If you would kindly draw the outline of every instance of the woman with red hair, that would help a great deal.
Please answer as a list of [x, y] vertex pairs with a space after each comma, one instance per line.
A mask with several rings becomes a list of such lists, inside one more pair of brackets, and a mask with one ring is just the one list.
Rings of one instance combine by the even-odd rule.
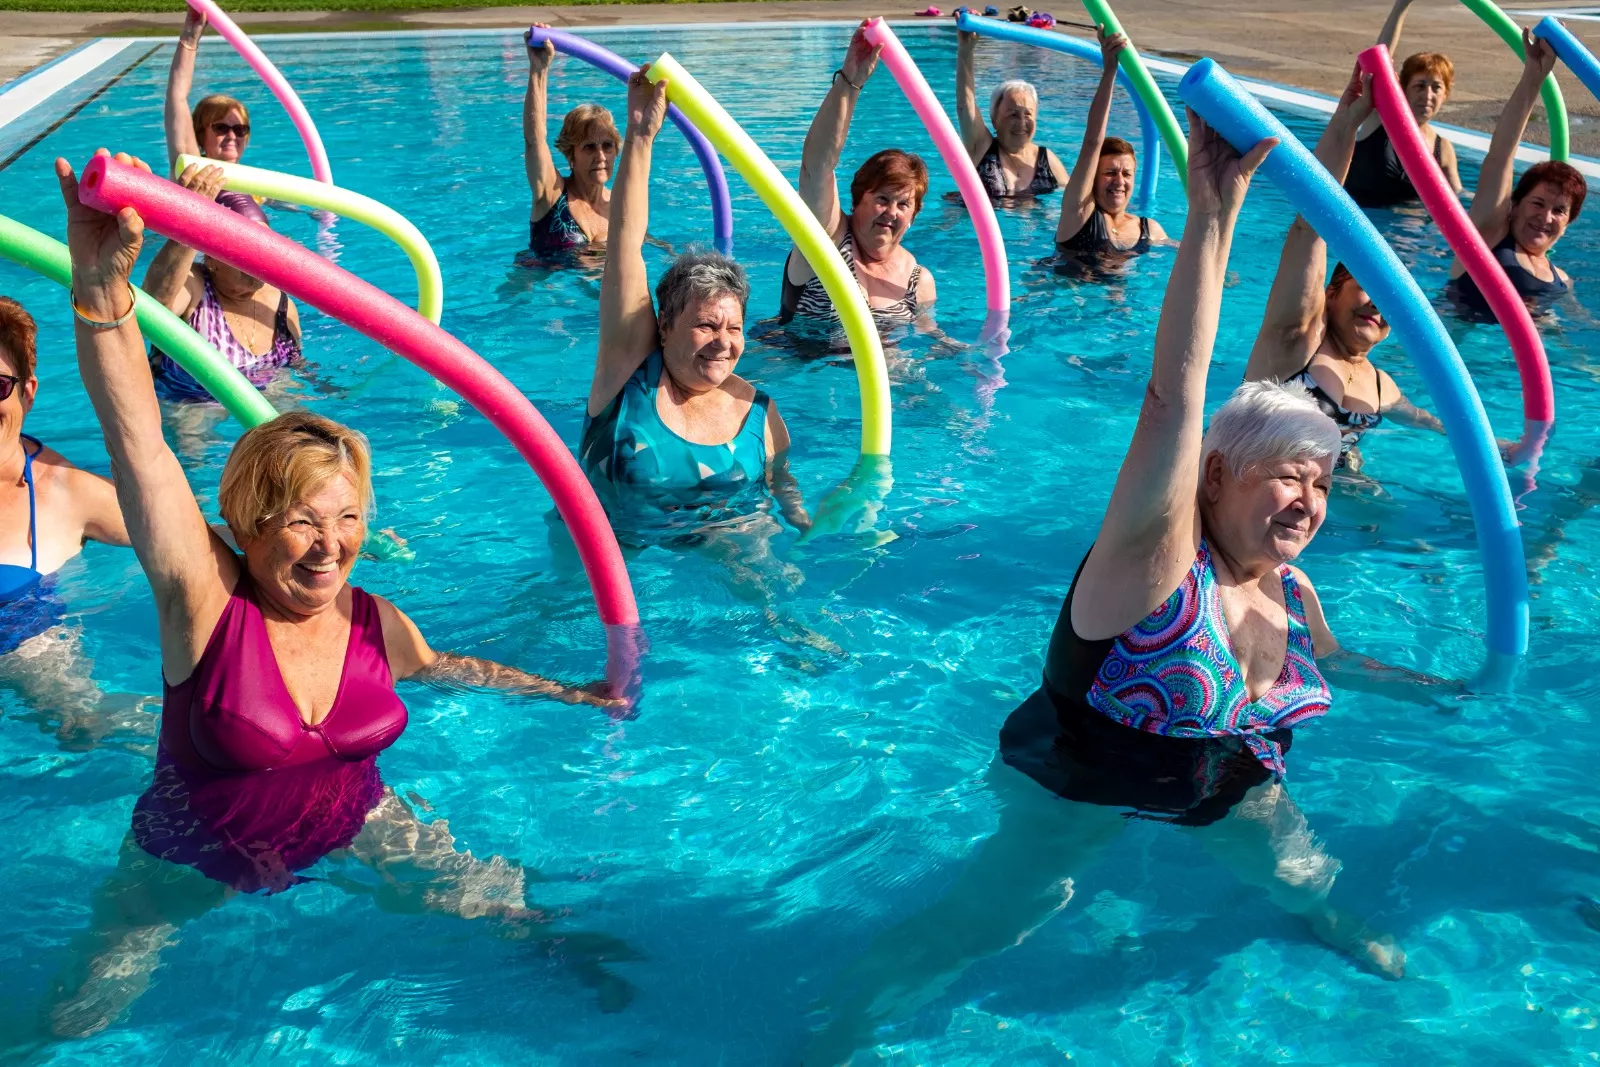
[[[1570, 278], [1551, 263], [1547, 255], [1581, 211], [1588, 187], [1582, 174], [1567, 163], [1551, 160], [1533, 166], [1513, 185], [1515, 154], [1545, 77], [1552, 71], [1557, 57], [1549, 44], [1524, 30], [1525, 61], [1523, 74], [1500, 116], [1481, 169], [1470, 217], [1517, 291], [1529, 305], [1545, 303], [1571, 291]], [[1493, 316], [1485, 300], [1458, 258], [1451, 266], [1451, 289], [1464, 311], [1475, 316]]]
[[[800, 195], [838, 247], [864, 293], [880, 331], [913, 323], [934, 303], [937, 293], [933, 277], [901, 243], [922, 206], [928, 189], [928, 168], [918, 156], [894, 148], [875, 153], [857, 170], [851, 182], [852, 211], [843, 213], [835, 174], [859, 93], [877, 65], [879, 50], [869, 43], [859, 27], [804, 140], [799, 187]], [[798, 317], [838, 324], [837, 311], [805, 257], [795, 247], [785, 265], [779, 321], [786, 323]]]

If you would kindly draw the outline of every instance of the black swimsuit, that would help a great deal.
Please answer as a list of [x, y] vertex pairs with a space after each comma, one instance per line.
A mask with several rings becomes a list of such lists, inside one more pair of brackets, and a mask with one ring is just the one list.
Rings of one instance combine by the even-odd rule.
[[993, 139], [989, 148], [977, 164], [976, 170], [989, 196], [993, 199], [1004, 200], [1044, 196], [1055, 192], [1060, 187], [1050, 163], [1051, 158], [1047, 148], [1039, 145], [1033, 175], [1025, 188], [1018, 190], [1008, 190], [1006, 176], [1000, 160], [998, 141]]
[[[1491, 251], [1519, 295], [1531, 308], [1548, 302], [1570, 291], [1570, 285], [1557, 274], [1552, 280], [1540, 279], [1521, 264], [1517, 257], [1517, 246], [1513, 237], [1509, 234]], [[1493, 321], [1493, 311], [1476, 284], [1468, 274], [1462, 274], [1450, 283], [1449, 291], [1467, 317]]]
[[[1358, 205], [1364, 208], [1382, 208], [1419, 201], [1419, 195], [1401, 163], [1384, 128], [1380, 125], [1372, 134], [1356, 143], [1344, 186], [1345, 190]], [[1433, 158], [1442, 165], [1443, 138], [1436, 135]]]
[[1363, 433], [1379, 425], [1383, 421], [1382, 410], [1382, 372], [1376, 368], [1378, 401], [1374, 412], [1353, 412], [1334, 401], [1321, 387], [1310, 372], [1311, 363], [1287, 381], [1303, 385], [1309, 392], [1321, 410], [1336, 423], [1341, 432], [1341, 444], [1336, 469], [1346, 468], [1348, 454], [1358, 443]]
[[1147, 217], [1139, 216], [1139, 238], [1131, 248], [1122, 248], [1117, 245], [1110, 231], [1104, 212], [1097, 205], [1079, 231], [1068, 240], [1057, 245], [1059, 251], [1092, 256], [1111, 254], [1130, 256], [1148, 252], [1151, 246], [1150, 222]]

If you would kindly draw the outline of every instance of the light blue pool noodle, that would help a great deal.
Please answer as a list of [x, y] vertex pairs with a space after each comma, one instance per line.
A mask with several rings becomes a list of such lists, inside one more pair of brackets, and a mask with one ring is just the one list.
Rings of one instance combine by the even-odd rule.
[[1424, 380], [1457, 459], [1472, 514], [1485, 575], [1488, 614], [1486, 642], [1491, 653], [1514, 658], [1526, 653], [1529, 621], [1528, 595], [1523, 547], [1504, 468], [1483, 405], [1450, 336], [1415, 280], [1364, 214], [1308, 150], [1239, 83], [1211, 59], [1201, 59], [1181, 78], [1178, 92], [1186, 103], [1241, 153], [1270, 136], [1282, 142], [1267, 157], [1260, 172], [1273, 181], [1358, 280], [1384, 314]]
[[[1100, 48], [1096, 43], [1064, 34], [973, 15], [962, 7], [957, 14], [957, 29], [971, 31], [990, 38], [1039, 47], [1076, 57], [1100, 67], [1102, 58]], [[1160, 133], [1154, 118], [1127, 75], [1119, 66], [1117, 76], [1118, 82], [1133, 101], [1140, 121], [1144, 158], [1139, 170], [1138, 214], [1147, 216], [1153, 211], [1162, 154]]]
[[1566, 27], [1553, 16], [1545, 16], [1533, 29], [1534, 35], [1550, 44], [1559, 58], [1582, 83], [1594, 97], [1600, 98], [1600, 62]]

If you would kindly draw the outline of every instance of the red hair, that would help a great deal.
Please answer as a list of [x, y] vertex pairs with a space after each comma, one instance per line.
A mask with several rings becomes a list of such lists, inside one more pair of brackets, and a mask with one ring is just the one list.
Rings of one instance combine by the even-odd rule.
[[37, 329], [34, 319], [18, 302], [8, 297], [0, 296], [0, 346], [24, 381], [33, 378], [36, 364], [36, 343]]
[[1411, 55], [1405, 59], [1399, 74], [1400, 84], [1403, 90], [1408, 87], [1412, 79], [1420, 73], [1436, 77], [1443, 82], [1447, 94], [1452, 90], [1454, 69], [1452, 61], [1442, 53], [1424, 52]]
[[1128, 141], [1120, 137], [1111, 136], [1104, 138], [1099, 155], [1100, 157], [1124, 155], [1137, 158], [1134, 146]]
[[1531, 167], [1517, 183], [1511, 197], [1512, 206], [1518, 204], [1540, 184], [1553, 185], [1571, 200], [1569, 222], [1578, 219], [1587, 193], [1587, 184], [1583, 175], [1572, 166], [1562, 161], [1547, 160]]
[[914, 195], [914, 210], [920, 213], [928, 187], [928, 170], [922, 159], [916, 155], [896, 149], [886, 149], [874, 154], [862, 164], [853, 177], [850, 188], [852, 205], [860, 203], [868, 194], [881, 189], [910, 189]]

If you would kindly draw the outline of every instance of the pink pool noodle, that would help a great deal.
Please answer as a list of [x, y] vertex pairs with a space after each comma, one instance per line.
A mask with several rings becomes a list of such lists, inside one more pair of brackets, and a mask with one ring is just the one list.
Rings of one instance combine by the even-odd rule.
[[277, 68], [244, 32], [211, 0], [187, 0], [188, 6], [205, 16], [208, 22], [229, 43], [264, 82], [289, 114], [298, 133], [306, 148], [315, 180], [332, 185], [333, 181], [327, 156], [319, 134], [309, 114], [298, 96]]
[[985, 269], [987, 308], [989, 312], [1010, 312], [1008, 263], [995, 212], [963, 142], [922, 74], [892, 30], [880, 17], [867, 22], [864, 32], [867, 41], [881, 49], [880, 56], [927, 129], [960, 191], [976, 230]]
[[[519, 450], [546, 488], [570, 530], [592, 587], [600, 618], [609, 627], [637, 627], [639, 616], [623, 558], [603, 509], [571, 453], [530, 402], [514, 385], [460, 341], [390, 296], [294, 242], [176, 184], [161, 179], [140, 168], [99, 155], [84, 168], [79, 185], [79, 201], [97, 210], [112, 213], [132, 206], [151, 229], [260, 278], [355, 329], [413, 363], [468, 400]], [[635, 672], [636, 663], [608, 661], [608, 678], [614, 685]], [[608, 645], [614, 653], [637, 645], [608, 632]]]
[[[1376, 108], [1398, 157], [1430, 214], [1494, 313], [1508, 338], [1522, 381], [1525, 421], [1548, 425], [1554, 421], [1553, 385], [1546, 354], [1530, 313], [1428, 151], [1396, 77], [1387, 47], [1379, 44], [1362, 51], [1357, 58], [1362, 70], [1371, 75]], [[1536, 430], [1531, 436], [1543, 438]]]

